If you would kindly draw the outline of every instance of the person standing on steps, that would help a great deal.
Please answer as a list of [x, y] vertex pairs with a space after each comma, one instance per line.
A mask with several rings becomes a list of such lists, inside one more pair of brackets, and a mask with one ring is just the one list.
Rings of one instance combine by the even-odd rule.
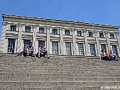
[[39, 48], [38, 53], [38, 58], [42, 57], [40, 56], [46, 56], [49, 60], [49, 55], [47, 50], [44, 44], [45, 43], [42, 43]]

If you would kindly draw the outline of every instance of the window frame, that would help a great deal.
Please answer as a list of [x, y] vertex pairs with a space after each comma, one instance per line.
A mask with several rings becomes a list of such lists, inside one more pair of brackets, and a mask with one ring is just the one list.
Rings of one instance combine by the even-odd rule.
[[[25, 30], [25, 32], [31, 32], [31, 27], [29, 26], [25, 26]], [[29, 27], [29, 31], [26, 29], [27, 28]]]
[[[90, 37], [94, 37], [93, 32], [88, 32], [89, 36]], [[90, 33], [92, 33], [92, 36], [90, 36]]]
[[83, 43], [78, 43], [78, 54], [82, 56], [84, 56], [84, 50]]
[[52, 41], [52, 54], [54, 55], [58, 55], [59, 53], [59, 46], [57, 41]]
[[45, 29], [43, 28], [39, 28], [39, 32], [40, 34], [44, 34], [45, 33]]
[[[10, 25], [10, 31], [15, 31], [16, 31], [16, 25]], [[12, 29], [12, 27], [13, 27], [13, 28]], [[15, 29], [15, 30], [14, 30], [14, 29]]]
[[65, 30], [65, 35], [71, 36], [70, 35], [70, 30]]
[[[58, 34], [58, 30], [56, 29], [52, 29], [52, 34]], [[55, 32], [54, 33], [54, 31], [55, 31]]]
[[[82, 36], [82, 32], [81, 31], [77, 31], [77, 36]], [[81, 33], [78, 33], [79, 32]]]
[[65, 42], [65, 47], [66, 55], [72, 55], [71, 43], [69, 42]]

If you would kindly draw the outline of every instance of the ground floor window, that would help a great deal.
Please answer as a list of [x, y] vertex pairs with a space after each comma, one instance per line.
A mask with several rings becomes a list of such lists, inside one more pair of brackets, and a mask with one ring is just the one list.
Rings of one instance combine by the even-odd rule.
[[115, 54], [118, 55], [117, 50], [117, 46], [116, 45], [112, 45], [112, 49]]
[[52, 42], [52, 54], [54, 54], [58, 55], [58, 42]]
[[24, 40], [24, 48], [25, 48], [29, 45], [30, 41], [31, 40]]
[[84, 54], [83, 44], [82, 43], [78, 43], [78, 51], [79, 55], [84, 55]]
[[14, 53], [15, 43], [15, 39], [8, 39], [8, 52], [10, 52]]
[[102, 44], [101, 45], [101, 50], [104, 49], [106, 53], [106, 45]]
[[65, 42], [66, 54], [67, 55], [71, 55], [72, 54], [71, 51], [71, 43], [67, 42]]
[[38, 43], [38, 47], [40, 47], [40, 46], [43, 42], [45, 46], [45, 41], [40, 41], [39, 39]]
[[95, 49], [95, 45], [93, 44], [89, 44], [90, 46], [90, 52], [91, 56], [96, 56]]

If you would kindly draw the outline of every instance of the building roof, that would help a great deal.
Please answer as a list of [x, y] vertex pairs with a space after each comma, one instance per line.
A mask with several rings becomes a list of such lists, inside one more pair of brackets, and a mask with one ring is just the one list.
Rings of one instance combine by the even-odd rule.
[[42, 18], [32, 17], [20, 16], [12, 15], [2, 14], [3, 22], [4, 20], [4, 18], [8, 18], [19, 19], [23, 19], [27, 20], [25, 19], [30, 20], [36, 20], [45, 21], [52, 22], [61, 23], [74, 24], [81, 25], [94, 26], [103, 27], [112, 28], [119, 29], [120, 26], [116, 26], [110, 25], [98, 24], [90, 23], [75, 21], [77, 22], [73, 21], [62, 20], [50, 19]]

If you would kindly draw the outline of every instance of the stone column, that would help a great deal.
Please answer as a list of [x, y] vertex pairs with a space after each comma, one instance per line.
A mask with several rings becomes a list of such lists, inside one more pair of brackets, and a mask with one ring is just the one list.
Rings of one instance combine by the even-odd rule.
[[6, 32], [7, 27], [6, 29], [7, 25], [7, 24], [8, 23], [4, 22], [2, 24], [2, 30], [1, 43], [0, 51], [4, 53], [8, 52], [7, 51], [7, 50], [6, 47], [7, 49], [6, 42], [6, 38], [5, 40]]
[[84, 32], [84, 36], [85, 44], [85, 49], [84, 47], [85, 51], [85, 56], [89, 56], [90, 55], [89, 52], [89, 48], [88, 47], [89, 43], [88, 45], [87, 34], [88, 33], [87, 28]]
[[36, 36], [37, 26], [35, 25], [32, 26], [33, 36], [33, 44], [34, 50], [34, 54], [38, 53], [37, 52], [36, 49], [37, 51], [36, 46]]
[[64, 50], [65, 52], [64, 48], [63, 35], [63, 28], [61, 26], [60, 31], [60, 55], [65, 55]]
[[77, 55], [77, 50], [76, 43], [75, 30], [76, 29], [72, 29], [72, 33], [73, 45], [73, 55]]
[[97, 43], [96, 46], [96, 52], [97, 50], [96, 56], [100, 56], [100, 49], [99, 45], [100, 46], [98, 37], [98, 33], [99, 35], [98, 31], [95, 31], [96, 43]]
[[109, 32], [106, 31], [106, 36], [107, 42], [108, 46], [107, 44], [108, 48], [107, 46], [108, 50], [107, 53], [112, 49], [110, 43], [109, 36]]
[[46, 27], [47, 37], [47, 48], [49, 55], [50, 53], [50, 31], [51, 27]]
[[120, 57], [120, 41], [119, 32], [116, 32], [116, 36], [118, 41], [117, 51], [118, 53], [118, 57]]
[[23, 26], [24, 25], [18, 24], [17, 27], [18, 33], [17, 46], [17, 52], [19, 52], [23, 51], [22, 44], [23, 44], [22, 41], [22, 32], [23, 28], [22, 30]]

